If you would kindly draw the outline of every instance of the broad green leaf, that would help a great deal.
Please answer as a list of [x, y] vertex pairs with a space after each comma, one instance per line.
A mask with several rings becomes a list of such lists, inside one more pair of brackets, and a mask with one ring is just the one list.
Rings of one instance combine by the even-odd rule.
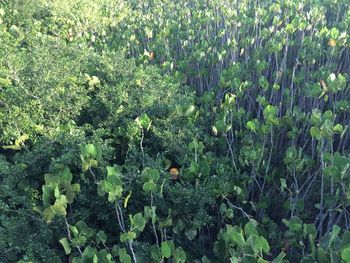
[[54, 199], [54, 188], [50, 186], [46, 185], [43, 185], [42, 187], [43, 195], [42, 193], [42, 198], [44, 206], [48, 206], [52, 204]]
[[161, 251], [162, 257], [166, 258], [170, 258], [171, 256], [171, 249], [167, 241], [165, 241], [161, 243]]
[[174, 255], [174, 257], [175, 263], [185, 263], [186, 261], [186, 254], [184, 250], [180, 247], [179, 247], [175, 250]]
[[80, 246], [85, 244], [87, 240], [88, 239], [84, 236], [79, 236], [77, 237], [76, 237], [71, 240], [72, 246]]
[[317, 233], [316, 228], [314, 224], [303, 224], [304, 235], [306, 236], [311, 235], [315, 238]]
[[310, 132], [311, 136], [317, 140], [320, 140], [322, 137], [321, 133], [319, 129], [320, 128], [318, 128], [314, 126], [312, 128], [311, 126]]
[[79, 191], [80, 193], [80, 185], [78, 184], [67, 184], [69, 185], [65, 185], [66, 195], [67, 201], [70, 205], [74, 200], [75, 196]]
[[197, 234], [197, 230], [195, 229], [188, 229], [190, 230], [186, 230], [185, 233], [186, 237], [190, 240], [193, 240], [195, 238]]
[[342, 133], [343, 131], [344, 130], [342, 125], [340, 124], [338, 124], [333, 127], [333, 131], [338, 133]]
[[152, 169], [152, 168], [147, 167], [142, 171], [142, 175], [141, 175], [143, 180], [146, 181], [151, 181], [151, 180], [155, 182], [157, 182], [158, 181], [160, 177], [158, 171], [156, 169]]
[[151, 257], [155, 262], [161, 262], [163, 258], [162, 255], [160, 248], [155, 245], [153, 245], [150, 247]]
[[254, 122], [252, 121], [248, 121], [246, 125], [248, 129], [254, 132], [256, 132], [256, 128], [257, 128]]
[[142, 213], [137, 213], [137, 214], [133, 216], [133, 220], [134, 226], [135, 227], [140, 231], [144, 231], [143, 230], [146, 224], [146, 220], [143, 216]]
[[257, 236], [258, 234], [258, 230], [257, 232], [255, 225], [254, 227], [253, 223], [249, 222], [245, 225], [244, 230], [246, 237], [253, 236], [251, 235], [255, 235]]
[[113, 176], [114, 177], [119, 177], [120, 175], [120, 171], [115, 167], [107, 166], [107, 177]]
[[151, 219], [152, 223], [155, 223], [157, 219], [156, 214], [156, 206], [152, 206], [152, 208], [148, 206], [144, 206], [144, 210], [145, 216], [147, 219]]
[[66, 213], [66, 209], [63, 205], [57, 204], [53, 205], [52, 204], [51, 208], [54, 213], [55, 214], [61, 216], [66, 216], [67, 212]]
[[282, 251], [271, 263], [281, 263], [286, 255], [286, 253]]
[[65, 208], [67, 207], [67, 203], [68, 203], [67, 199], [65, 195], [59, 195], [56, 199], [54, 206], [55, 205], [60, 205], [64, 207]]
[[98, 153], [96, 146], [92, 144], [88, 144], [86, 145], [85, 145], [83, 149], [83, 153], [89, 157], [96, 158]]
[[241, 231], [240, 231], [237, 229], [231, 229], [233, 230], [228, 232], [231, 237], [231, 238], [238, 246], [242, 248], [243, 247], [245, 246], [245, 241]]
[[129, 253], [127, 253], [125, 248], [121, 248], [123, 249], [119, 249], [119, 259], [121, 263], [131, 263], [131, 259], [130, 255], [127, 254]]
[[156, 184], [152, 181], [150, 181], [143, 184], [143, 190], [147, 193], [154, 192], [156, 188]]
[[79, 232], [77, 228], [75, 226], [69, 225], [69, 228], [71, 232], [72, 232], [74, 236], [78, 236]]
[[329, 254], [326, 252], [320, 247], [317, 250], [317, 258], [319, 263], [327, 263], [331, 262]]
[[73, 176], [69, 168], [67, 167], [66, 166], [63, 170], [59, 171], [58, 175], [60, 176], [60, 181], [63, 182], [71, 183]]
[[52, 208], [50, 207], [52, 206], [48, 207], [43, 211], [43, 216], [46, 222], [49, 223], [52, 221], [55, 216], [55, 214]]
[[63, 247], [67, 256], [68, 255], [71, 253], [71, 248], [69, 242], [67, 238], [63, 238], [59, 240], [59, 241]]
[[346, 262], [344, 263], [350, 263], [350, 247], [348, 247], [344, 249], [341, 251], [341, 255], [342, 259]]
[[189, 170], [190, 172], [195, 174], [199, 172], [200, 167], [198, 163], [194, 161], [191, 161], [191, 164]]
[[205, 176], [205, 177], [209, 175], [210, 169], [210, 167], [208, 161], [205, 159], [201, 159], [203, 160], [200, 160], [198, 164], [199, 166], [199, 171], [201, 175]]
[[98, 239], [98, 243], [99, 242], [105, 243], [107, 239], [107, 235], [102, 231], [100, 231], [96, 234], [96, 238]]
[[129, 231], [130, 232], [122, 233], [120, 236], [120, 240], [121, 242], [125, 242], [129, 240], [132, 240], [136, 238], [136, 234], [135, 232]]
[[135, 119], [136, 122], [139, 127], [144, 129], [149, 130], [151, 125], [151, 121], [152, 122], [148, 115], [145, 113]]
[[270, 247], [267, 241], [263, 236], [259, 236], [258, 238], [257, 236], [256, 243], [259, 247], [260, 248], [266, 253], [268, 253], [270, 251]]
[[118, 185], [113, 187], [113, 190], [108, 191], [108, 201], [112, 202], [116, 200], [116, 199], [121, 197], [122, 196], [123, 188], [120, 186]]

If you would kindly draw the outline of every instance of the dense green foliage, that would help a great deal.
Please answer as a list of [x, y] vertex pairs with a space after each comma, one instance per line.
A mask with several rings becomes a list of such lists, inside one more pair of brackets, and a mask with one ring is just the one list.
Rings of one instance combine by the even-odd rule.
[[348, 0], [287, 0], [283, 1], [253, 0], [181, 0], [177, 1], [163, 0], [73, 0], [0, 0], [0, 262], [146, 262], [259, 262], [350, 263], [350, 4]]

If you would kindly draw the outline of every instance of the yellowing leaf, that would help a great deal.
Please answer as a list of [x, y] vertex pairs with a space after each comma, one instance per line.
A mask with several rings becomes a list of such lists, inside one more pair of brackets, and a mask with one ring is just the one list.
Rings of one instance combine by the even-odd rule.
[[124, 208], [126, 208], [129, 200], [131, 196], [132, 192], [131, 190], [130, 192], [126, 198], [125, 199], [124, 204]]
[[21, 150], [23, 145], [24, 145], [24, 143], [29, 137], [29, 135], [28, 134], [24, 134], [22, 135], [18, 138], [15, 141], [14, 145], [9, 145], [1, 147], [4, 149], [17, 150]]

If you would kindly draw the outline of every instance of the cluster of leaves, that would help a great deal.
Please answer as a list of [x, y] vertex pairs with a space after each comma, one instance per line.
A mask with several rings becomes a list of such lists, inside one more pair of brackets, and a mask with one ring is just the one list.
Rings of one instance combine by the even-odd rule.
[[350, 62], [350, 6], [347, 0], [289, 0], [278, 3], [269, 1], [137, 0], [86, 0], [18, 1], [0, 0], [0, 201], [0, 262], [139, 262], [214, 262], [325, 262], [350, 262], [350, 93], [349, 82]]

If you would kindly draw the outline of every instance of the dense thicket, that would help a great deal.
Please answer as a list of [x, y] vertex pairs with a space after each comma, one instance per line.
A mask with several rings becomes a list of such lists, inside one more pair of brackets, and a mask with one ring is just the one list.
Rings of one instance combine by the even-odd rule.
[[0, 0], [0, 262], [203, 262], [345, 262], [350, 263], [350, 78], [350, 4], [348, 0], [221, 1], [187, 0], [135, 0], [131, 1], [117, 0], [36, 0]]

